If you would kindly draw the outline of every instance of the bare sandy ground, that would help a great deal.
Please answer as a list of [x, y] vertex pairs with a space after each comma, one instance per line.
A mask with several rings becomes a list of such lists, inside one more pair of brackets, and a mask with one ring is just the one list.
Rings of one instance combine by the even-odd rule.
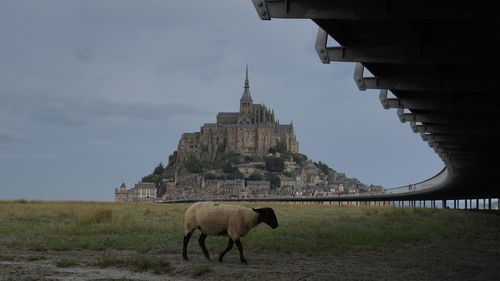
[[[173, 267], [172, 271], [166, 274], [157, 275], [152, 273], [134, 273], [122, 268], [100, 268], [95, 266], [96, 261], [106, 252], [100, 251], [38, 252], [22, 250], [0, 249], [0, 280], [26, 281], [31, 280], [73, 280], [77, 281], [98, 280], [262, 280], [282, 280], [291, 281], [298, 280], [394, 280], [500, 280], [500, 241], [475, 241], [470, 243], [454, 244], [450, 243], [446, 244], [416, 245], [390, 251], [378, 252], [364, 250], [352, 251], [339, 255], [323, 255], [277, 254], [253, 252], [249, 249], [246, 254], [249, 265], [240, 265], [236, 248], [227, 254], [224, 263], [218, 263], [215, 258], [206, 261], [202, 256], [201, 251], [190, 253], [191, 261], [183, 261], [179, 253], [158, 254], [170, 261]], [[54, 265], [62, 258], [72, 258], [81, 262], [77, 267], [61, 268]], [[207, 266], [212, 270], [199, 276], [193, 275], [194, 267]], [[132, 252], [106, 251], [107, 254], [123, 256], [136, 254]], [[44, 260], [28, 261], [31, 256], [45, 256]], [[216, 257], [216, 250], [210, 249], [211, 256]]]

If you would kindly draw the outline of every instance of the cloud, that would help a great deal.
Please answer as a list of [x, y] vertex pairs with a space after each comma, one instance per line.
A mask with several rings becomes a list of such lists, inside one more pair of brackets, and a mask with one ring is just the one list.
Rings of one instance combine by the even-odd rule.
[[37, 154], [25, 153], [27, 154], [19, 153], [0, 153], [0, 158], [23, 158], [21, 159], [28, 158], [47, 159], [57, 159], [61, 158], [61, 156], [57, 154], [50, 154], [52, 153], [46, 154]]
[[[208, 110], [184, 103], [158, 103], [131, 101], [127, 102], [120, 102], [103, 99], [93, 99], [82, 97], [45, 94], [32, 95], [15, 95], [7, 97], [4, 106], [0, 105], [0, 114], [23, 116], [41, 123], [56, 124], [56, 125], [74, 127], [81, 126], [97, 120], [113, 118], [138, 119], [165, 121], [178, 116], [195, 116], [211, 114]], [[2, 138], [13, 140], [22, 136], [9, 131], [0, 131], [0, 141]]]
[[9, 130], [0, 128], [0, 143], [12, 143], [28, 139], [29, 137], [30, 136], [22, 134]]
[[90, 49], [86, 48], [75, 51], [74, 54], [75, 58], [79, 61], [86, 64], [91, 62], [93, 61], [95, 57], [95, 53]]
[[113, 141], [111, 140], [94, 140], [92, 141], [88, 141], [83, 143], [83, 145], [88, 146], [104, 146], [113, 144]]

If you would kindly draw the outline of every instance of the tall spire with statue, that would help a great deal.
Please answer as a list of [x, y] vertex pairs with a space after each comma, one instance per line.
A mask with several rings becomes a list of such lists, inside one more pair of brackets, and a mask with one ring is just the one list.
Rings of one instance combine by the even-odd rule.
[[248, 68], [248, 64], [246, 64], [246, 72], [244, 90], [243, 94], [240, 100], [240, 116], [239, 123], [247, 124], [251, 122], [253, 110], [253, 102], [249, 89]]
[[244, 91], [242, 96], [240, 100], [241, 101], [246, 101], [253, 102], [249, 89], [248, 69], [248, 64], [246, 64], [246, 74], [245, 78]]

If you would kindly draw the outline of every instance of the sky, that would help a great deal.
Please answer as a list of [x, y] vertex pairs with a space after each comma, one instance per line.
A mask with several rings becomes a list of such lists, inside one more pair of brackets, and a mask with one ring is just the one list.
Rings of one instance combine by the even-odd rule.
[[124, 182], [129, 188], [161, 162], [166, 163], [169, 155], [176, 150], [181, 133], [198, 131], [203, 123], [214, 122], [217, 112], [237, 112], [244, 84], [245, 64], [249, 64], [250, 90], [255, 103], [264, 103], [273, 110], [281, 123], [293, 122], [301, 152], [314, 161], [322, 161], [338, 171], [359, 179], [364, 183], [395, 187], [424, 180], [438, 173], [444, 164], [421, 138], [412, 132], [408, 124], [400, 123], [395, 110], [384, 110], [380, 104], [377, 91], [360, 92], [353, 81], [354, 63], [321, 64], [314, 49], [317, 26], [310, 20], [273, 19], [269, 21], [260, 20], [250, 0], [222, 0], [210, 1], [188, 0], [43, 0], [0, 0], [0, 199], [79, 200], [114, 201], [114, 189]]

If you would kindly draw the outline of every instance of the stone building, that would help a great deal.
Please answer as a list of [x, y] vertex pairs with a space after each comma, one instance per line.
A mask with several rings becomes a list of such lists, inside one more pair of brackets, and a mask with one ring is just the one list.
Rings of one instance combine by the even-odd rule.
[[289, 177], [282, 175], [280, 175], [280, 186], [283, 187], [295, 187], [299, 185], [299, 184], [293, 177]]
[[115, 188], [115, 201], [118, 202], [123, 202], [128, 201], [128, 192], [125, 183], [122, 183], [120, 187], [119, 188]]
[[252, 195], [254, 197], [260, 197], [269, 195], [270, 191], [270, 182], [268, 181], [248, 181], [245, 190], [248, 194], [248, 195]]
[[119, 188], [115, 189], [115, 201], [119, 202], [134, 201], [154, 201], [157, 197], [157, 188], [154, 183], [146, 182], [137, 182], [133, 188], [127, 190], [124, 182]]
[[198, 132], [182, 134], [177, 150], [177, 159], [179, 163], [184, 162], [189, 155], [193, 155], [202, 160], [209, 161], [213, 160], [217, 153], [232, 152], [240, 153], [244, 155], [263, 155], [267, 153], [270, 148], [276, 146], [277, 143], [284, 143], [289, 151], [293, 153], [299, 153], [299, 145], [294, 132], [293, 122], [289, 124], [280, 124], [275, 117], [274, 110], [268, 108], [262, 104], [254, 104], [249, 89], [248, 68], [247, 66], [245, 81], [244, 90], [240, 100], [240, 107], [239, 112], [221, 112], [216, 115], [216, 123], [205, 123]]
[[135, 184], [135, 186], [131, 190], [133, 194], [133, 200], [131, 201], [152, 201], [156, 199], [157, 197], [157, 189], [154, 183], [148, 182], [139, 182]]
[[242, 190], [244, 189], [245, 185], [245, 180], [241, 179], [236, 179], [232, 180], [226, 180], [223, 186], [224, 191], [224, 195], [235, 196], [237, 197]]

